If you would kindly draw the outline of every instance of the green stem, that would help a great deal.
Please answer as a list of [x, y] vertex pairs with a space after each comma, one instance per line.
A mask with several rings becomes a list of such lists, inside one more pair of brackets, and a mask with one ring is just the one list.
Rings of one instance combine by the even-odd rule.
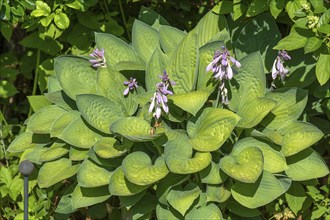
[[130, 37], [129, 31], [127, 27], [127, 22], [125, 16], [124, 10], [123, 9], [121, 0], [118, 0], [121, 14], [122, 15], [122, 19], [124, 23], [124, 25], [127, 35], [129, 41], [131, 40]]
[[216, 108], [218, 107], [218, 105], [220, 97], [221, 90], [220, 89], [220, 84], [218, 90], [216, 100], [213, 104], [213, 107]]
[[[34, 81], [33, 85], [32, 96], [36, 95], [38, 84], [39, 71], [40, 57], [40, 51], [38, 48], [37, 53], [37, 57], [35, 69]], [[28, 117], [30, 117], [33, 111], [30, 105], [30, 109], [29, 112]]]

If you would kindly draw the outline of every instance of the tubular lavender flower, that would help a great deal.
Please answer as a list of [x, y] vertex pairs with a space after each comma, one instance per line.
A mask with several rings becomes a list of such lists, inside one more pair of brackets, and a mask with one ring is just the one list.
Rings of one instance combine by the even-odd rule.
[[222, 99], [221, 103], [226, 105], [229, 103], [228, 98], [228, 91], [225, 87], [225, 80], [229, 80], [233, 78], [233, 71], [230, 65], [229, 59], [238, 69], [241, 65], [240, 62], [235, 59], [231, 56], [230, 55], [229, 51], [223, 46], [222, 45], [221, 50], [216, 50], [214, 54], [214, 58], [206, 68], [206, 71], [211, 71], [212, 69], [214, 79], [221, 81], [220, 82], [218, 94], [217, 100], [215, 104], [216, 107], [221, 93]]
[[278, 55], [273, 64], [272, 71], [272, 77], [274, 81], [277, 77], [278, 76], [280, 76], [281, 80], [283, 81], [288, 73], [289, 71], [288, 69], [284, 68], [284, 62], [288, 60], [291, 60], [291, 58], [287, 53], [285, 50], [282, 50], [278, 52]]
[[129, 91], [132, 90], [136, 89], [138, 86], [137, 82], [135, 78], [130, 77], [130, 80], [129, 81], [125, 81], [124, 84], [124, 85], [128, 87], [124, 90], [123, 94], [124, 96], [128, 95]]
[[89, 62], [91, 62], [93, 67], [97, 68], [98, 67], [106, 67], [106, 60], [104, 56], [104, 48], [101, 49], [103, 50], [98, 50], [97, 48], [93, 51], [94, 52], [89, 55], [95, 59], [90, 59]]

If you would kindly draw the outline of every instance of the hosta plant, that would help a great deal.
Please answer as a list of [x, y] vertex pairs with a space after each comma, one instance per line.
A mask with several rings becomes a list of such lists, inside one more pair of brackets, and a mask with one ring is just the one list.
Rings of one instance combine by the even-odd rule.
[[11, 152], [23, 152], [21, 160], [29, 159], [40, 167], [37, 180], [40, 187], [45, 188], [62, 184], [68, 187], [67, 193], [61, 196], [55, 212], [67, 215], [85, 206], [88, 214], [103, 218], [108, 214], [114, 218], [120, 208], [122, 216], [128, 216], [134, 219], [220, 219], [233, 215], [248, 217], [260, 215], [259, 208], [275, 200], [290, 189], [291, 184], [322, 177], [329, 173], [328, 167], [317, 152], [310, 147], [323, 137], [321, 130], [300, 118], [307, 102], [307, 91], [293, 87], [282, 87], [281, 82], [271, 85], [266, 79], [268, 72], [276, 80], [278, 75], [283, 81], [290, 70], [285, 66], [289, 59], [283, 59], [285, 51], [275, 51], [271, 48], [279, 41], [279, 32], [266, 13], [254, 19], [274, 28], [275, 38], [264, 37], [262, 50], [257, 43], [253, 52], [244, 28], [236, 43], [232, 44], [231, 30], [222, 16], [209, 11], [194, 29], [187, 33], [170, 26], [164, 25], [157, 20], [150, 26], [138, 20], [134, 21], [131, 45], [110, 34], [95, 33], [96, 50], [89, 56], [61, 56], [54, 59], [56, 77], [50, 78], [46, 97], [52, 104], [39, 110], [28, 119], [26, 131], [16, 138], [7, 149]]

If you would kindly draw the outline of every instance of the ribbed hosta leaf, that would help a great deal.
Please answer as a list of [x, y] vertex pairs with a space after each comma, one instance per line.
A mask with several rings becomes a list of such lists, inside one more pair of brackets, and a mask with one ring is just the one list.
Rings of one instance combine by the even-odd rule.
[[148, 185], [153, 183], [165, 177], [169, 172], [167, 167], [165, 163], [165, 159], [159, 156], [153, 164], [150, 158], [146, 153], [137, 151], [126, 156], [122, 163], [122, 169], [126, 178], [131, 182], [138, 185]]
[[207, 100], [209, 93], [204, 91], [195, 91], [184, 94], [174, 94], [170, 96], [167, 97], [171, 100], [172, 100], [175, 105], [188, 112], [195, 116], [197, 113], [203, 106]]
[[238, 182], [232, 186], [231, 191], [233, 198], [238, 202], [244, 206], [253, 209], [265, 205], [274, 200], [284, 193], [289, 189], [291, 183], [291, 179], [287, 178], [282, 178], [278, 179], [273, 175], [265, 171], [264, 171], [261, 177], [255, 184]]
[[222, 171], [220, 169], [220, 164], [212, 161], [210, 165], [201, 171], [200, 172], [200, 176], [202, 183], [213, 184], [218, 184], [222, 183], [226, 180], [228, 176]]
[[231, 195], [230, 187], [229, 189], [223, 184], [221, 185], [207, 185], [206, 194], [207, 192], [207, 202], [212, 201], [216, 202], [221, 203], [225, 202]]
[[124, 137], [133, 141], [141, 142], [153, 140], [159, 136], [159, 134], [155, 135], [154, 134], [150, 134], [151, 128], [148, 122], [141, 118], [137, 117], [126, 117], [116, 121], [116, 122], [112, 124], [110, 128], [111, 132], [122, 135]]
[[176, 187], [170, 190], [167, 196], [167, 199], [170, 205], [175, 209], [180, 212], [183, 217], [187, 211], [190, 207], [193, 204], [194, 200], [198, 198], [200, 189], [197, 185], [193, 183], [188, 183], [184, 188], [180, 187]]
[[32, 132], [28, 131], [26, 131], [19, 135], [12, 141], [7, 149], [8, 152], [12, 152], [14, 153], [18, 152], [22, 152], [28, 149], [33, 149], [39, 146], [43, 146], [49, 143], [50, 141], [49, 135], [43, 135], [33, 134]]
[[264, 159], [264, 170], [265, 170], [271, 173], [278, 173], [283, 171], [287, 169], [288, 168], [286, 162], [284, 155], [280, 152], [273, 149], [270, 143], [250, 137], [248, 137], [238, 141], [234, 146], [231, 154], [233, 155], [237, 155], [243, 150], [247, 148], [254, 147], [255, 147], [259, 148], [262, 152]]
[[91, 63], [86, 59], [78, 57], [70, 56], [61, 56], [54, 59], [54, 70], [59, 81], [61, 86], [67, 95], [74, 100], [76, 100], [76, 95], [81, 94], [96, 94], [96, 71], [91, 67]]
[[237, 154], [231, 154], [222, 158], [220, 161], [220, 167], [226, 174], [235, 179], [245, 183], [255, 183], [259, 177], [262, 172], [264, 163], [263, 162], [263, 158], [262, 151], [258, 148], [254, 147], [250, 147], [241, 151]]
[[67, 143], [74, 146], [81, 148], [91, 148], [101, 137], [100, 135], [96, 133], [90, 128], [88, 126], [81, 118], [77, 118], [77, 119], [73, 121], [67, 126], [59, 137], [61, 139]]
[[106, 200], [111, 196], [108, 190], [107, 186], [98, 187], [92, 188], [84, 188], [77, 185], [75, 189], [71, 195], [71, 200], [72, 208], [75, 209], [94, 205], [102, 202]]
[[302, 181], [320, 178], [329, 174], [329, 169], [327, 165], [319, 154], [315, 151], [311, 149], [306, 149], [306, 150], [287, 158], [289, 168], [285, 171], [287, 176], [293, 180], [294, 181]]
[[50, 136], [53, 137], [59, 137], [62, 133], [65, 128], [73, 121], [79, 118], [80, 118], [80, 112], [78, 111], [69, 111], [63, 114], [54, 121], [50, 130]]
[[265, 117], [265, 118], [261, 123], [271, 129], [277, 129], [289, 120], [294, 120], [299, 118], [305, 107], [307, 102], [307, 91], [297, 88], [280, 88], [282, 89], [277, 89], [273, 91], [266, 94], [266, 97], [273, 99], [276, 103], [275, 107], [271, 110], [271, 114]]
[[214, 57], [214, 53], [215, 51], [220, 49], [225, 44], [221, 41], [216, 41], [205, 44], [203, 47], [202, 46], [199, 50], [199, 69], [198, 73], [197, 90], [205, 90], [211, 93], [215, 88], [218, 85], [218, 81], [213, 78], [213, 74], [211, 71], [209, 72], [206, 71], [206, 68], [213, 59]]
[[131, 196], [119, 196], [119, 199], [121, 203], [121, 205], [126, 207], [128, 211], [132, 206], [133, 206], [139, 202], [144, 196], [146, 193], [146, 191], [143, 191], [139, 193]]
[[116, 71], [112, 69], [104, 68], [99, 68], [97, 74], [97, 90], [99, 94], [107, 98], [123, 109], [127, 115], [133, 115], [136, 111], [138, 106], [136, 102], [133, 100], [136, 95], [135, 92], [131, 93], [128, 95], [124, 96], [123, 94], [124, 90], [128, 87], [123, 84], [126, 81], [128, 81], [121, 73]]
[[197, 152], [193, 157], [193, 150], [191, 145], [188, 140], [177, 139], [172, 141], [167, 142], [165, 149], [165, 157], [166, 163], [170, 171], [174, 173], [181, 174], [186, 174], [198, 172], [206, 167], [210, 164], [212, 158], [209, 152], [202, 153], [204, 152]]
[[69, 153], [69, 159], [72, 161], [82, 161], [88, 158], [89, 156], [89, 150], [91, 150], [87, 148], [87, 149], [72, 147], [71, 146]]
[[97, 47], [100, 49], [104, 48], [105, 52], [106, 63], [109, 68], [114, 67], [116, 71], [125, 70], [145, 70], [145, 65], [142, 59], [138, 57], [133, 48], [122, 40], [112, 35], [103, 33], [95, 33], [95, 39]]
[[223, 218], [222, 214], [220, 210], [216, 205], [211, 203], [212, 204], [206, 205], [208, 206], [195, 207], [186, 215], [185, 219], [194, 220], [206, 219], [211, 220], [222, 220]]
[[102, 96], [86, 94], [87, 95], [81, 95], [77, 96], [77, 106], [83, 117], [88, 123], [97, 129], [105, 133], [110, 134], [109, 128], [112, 123], [118, 119], [125, 116], [121, 108], [117, 104], [117, 103]]
[[103, 158], [111, 158], [118, 157], [126, 153], [133, 143], [129, 141], [125, 141], [121, 144], [119, 141], [114, 138], [110, 137], [103, 137], [96, 142], [94, 146], [94, 150], [97, 155]]
[[180, 43], [177, 48], [173, 53], [174, 53], [168, 66], [166, 69], [168, 73], [176, 84], [173, 88], [176, 94], [182, 94], [190, 92], [194, 89], [196, 81], [196, 74], [197, 60], [198, 54], [197, 39], [196, 34], [191, 32], [185, 36], [185, 37]]
[[[166, 56], [159, 48], [155, 48], [155, 49], [147, 65], [145, 80], [147, 91], [155, 91], [156, 89], [156, 84], [160, 82], [161, 81], [160, 77], [163, 73], [164, 70], [166, 70], [167, 57]], [[168, 76], [171, 78], [172, 73]]]
[[63, 110], [65, 109], [59, 107], [55, 105], [50, 105], [52, 106], [47, 106], [41, 109], [37, 112], [30, 118], [28, 122], [27, 127], [28, 130], [34, 132], [32, 133], [46, 134], [50, 133], [50, 130], [54, 121], [67, 111]]
[[206, 108], [201, 115], [200, 115], [195, 123], [189, 122], [187, 126], [187, 130], [188, 134], [191, 139], [190, 141], [194, 149], [201, 151], [213, 151], [218, 149], [224, 143], [231, 133], [235, 126], [238, 122], [240, 118], [237, 115], [230, 111], [218, 108], [219, 109], [211, 108]]
[[68, 178], [76, 174], [79, 165], [72, 165], [70, 160], [66, 158], [62, 158], [60, 159], [52, 162], [48, 162], [43, 165], [40, 169], [38, 175], [38, 183], [41, 188], [43, 188], [51, 186], [60, 181]]
[[129, 196], [134, 195], [142, 191], [148, 187], [148, 185], [144, 186], [137, 185], [132, 183], [125, 178], [124, 173], [121, 166], [115, 170], [110, 179], [109, 188], [111, 195], [122, 196]]
[[250, 99], [246, 101], [241, 102], [236, 113], [237, 115], [241, 117], [241, 121], [239, 122], [237, 126], [244, 128], [251, 128], [255, 126], [260, 123], [265, 116], [273, 109], [276, 103], [275, 101], [269, 98], [263, 97], [259, 97], [261, 98]]
[[138, 20], [135, 20], [133, 24], [132, 33], [132, 45], [134, 49], [146, 63], [148, 62], [151, 56], [156, 48], [160, 48], [159, 35], [157, 31], [152, 27]]
[[176, 211], [176, 210], [169, 206], [163, 205], [159, 203], [158, 203], [156, 207], [156, 215], [157, 219], [179, 219], [181, 217], [180, 213]]
[[61, 107], [67, 110], [77, 109], [76, 105], [74, 100], [69, 97], [63, 90], [59, 90], [57, 91], [52, 92], [48, 93], [45, 93], [44, 95], [48, 100], [49, 101], [60, 107]]
[[84, 187], [97, 187], [105, 185], [107, 185], [109, 182], [112, 172], [110, 172], [104, 168], [97, 165], [90, 160], [87, 159], [83, 161], [79, 167], [77, 174], [77, 179], [79, 186]]
[[46, 162], [57, 159], [65, 155], [69, 152], [68, 145], [66, 145], [66, 143], [55, 142], [51, 147], [41, 154], [39, 160], [42, 162]]
[[323, 135], [322, 131], [310, 123], [298, 121], [292, 120], [294, 121], [289, 121], [282, 126], [282, 127], [278, 129], [278, 133], [282, 136], [281, 143], [282, 148], [281, 150], [285, 156], [290, 156], [295, 154], [303, 150], [312, 145], [318, 141], [323, 137]]
[[180, 42], [185, 36], [186, 35], [185, 32], [173, 27], [165, 25], [162, 25], [159, 30], [160, 40], [160, 42], [161, 46], [165, 53], [169, 53], [175, 50], [177, 46]]

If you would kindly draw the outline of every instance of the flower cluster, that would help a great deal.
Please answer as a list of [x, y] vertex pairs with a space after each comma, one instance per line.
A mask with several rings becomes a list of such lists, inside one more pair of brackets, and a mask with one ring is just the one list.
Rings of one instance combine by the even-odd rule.
[[313, 16], [309, 15], [311, 16], [307, 16], [308, 21], [307, 24], [308, 28], [312, 29], [316, 27], [319, 21], [319, 17], [317, 16]]
[[94, 52], [89, 55], [95, 59], [90, 59], [89, 62], [91, 62], [93, 67], [97, 68], [98, 67], [106, 67], [106, 60], [104, 56], [104, 49], [100, 50], [97, 49], [97, 48], [93, 51]]
[[274, 81], [277, 77], [278, 76], [280, 76], [281, 80], [283, 81], [287, 74], [288, 74], [289, 70], [285, 68], [284, 67], [284, 62], [288, 60], [291, 60], [291, 58], [287, 53], [285, 50], [282, 50], [278, 52], [278, 55], [273, 64], [272, 71], [272, 77]]
[[233, 78], [233, 71], [229, 61], [231, 61], [238, 69], [241, 65], [240, 62], [233, 58], [230, 54], [228, 50], [223, 46], [222, 45], [221, 50], [216, 50], [214, 54], [213, 60], [210, 63], [206, 68], [206, 71], [211, 71], [212, 69], [213, 75], [215, 79], [220, 81], [219, 90], [220, 93], [222, 97], [222, 103], [224, 104], [228, 104], [228, 91], [225, 87], [225, 80], [229, 80]]
[[124, 84], [124, 85], [128, 87], [124, 90], [123, 94], [124, 96], [128, 95], [129, 91], [132, 90], [136, 89], [138, 86], [137, 82], [135, 78], [130, 77], [130, 80], [129, 81], [125, 81]]
[[151, 103], [149, 109], [149, 113], [153, 112], [154, 111], [153, 115], [156, 119], [157, 121], [160, 117], [162, 112], [162, 108], [165, 113], [169, 113], [169, 109], [167, 104], [168, 100], [167, 95], [171, 95], [174, 93], [168, 89], [168, 87], [175, 84], [175, 82], [171, 81], [168, 76], [168, 74], [164, 71], [162, 76], [160, 76], [160, 77], [162, 81], [156, 85], [157, 88], [155, 93], [154, 94], [153, 98], [151, 98]]

